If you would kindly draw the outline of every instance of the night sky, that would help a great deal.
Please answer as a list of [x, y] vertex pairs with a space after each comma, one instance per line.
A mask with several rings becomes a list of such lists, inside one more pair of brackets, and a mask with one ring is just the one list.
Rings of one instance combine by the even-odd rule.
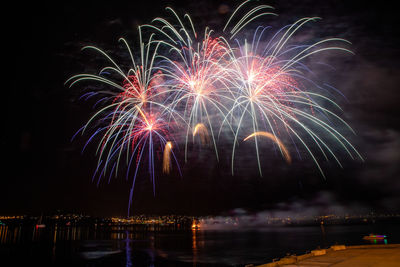
[[[365, 162], [348, 160], [343, 153], [343, 169], [332, 163], [322, 163], [326, 178], [322, 177], [310, 159], [296, 160], [289, 167], [279, 156], [263, 151], [262, 156], [264, 176], [260, 177], [252, 160], [254, 155], [244, 149], [238, 159], [237, 176], [230, 176], [230, 153], [221, 152], [221, 161], [217, 164], [212, 150], [202, 149], [190, 155], [188, 163], [182, 165], [183, 175], [158, 175], [155, 197], [147, 173], [142, 172], [135, 191], [133, 209], [134, 213], [221, 214], [240, 207], [255, 212], [269, 209], [326, 211], [331, 208], [337, 211], [400, 211], [400, 123], [398, 115], [400, 74], [398, 15], [393, 7], [360, 1], [319, 1], [307, 0], [285, 1], [259, 1], [274, 6], [280, 17], [266, 17], [259, 21], [278, 28], [305, 16], [321, 16], [322, 20], [312, 25], [310, 33], [318, 38], [336, 36], [352, 41], [351, 49], [356, 55], [332, 55], [324, 59], [336, 69], [319, 77], [341, 90], [348, 100], [341, 98], [335, 99], [345, 111], [340, 115], [356, 130], [357, 136], [345, 132], [346, 136], [365, 158]], [[151, 1], [133, 1], [98, 3], [94, 1], [72, 3], [68, 1], [54, 5], [39, 3], [20, 5], [16, 3], [4, 11], [15, 15], [4, 23], [3, 37], [6, 72], [2, 72], [3, 101], [6, 105], [1, 137], [3, 163], [0, 191], [0, 214], [34, 214], [59, 210], [84, 213], [92, 215], [126, 215], [131, 181], [122, 176], [109, 182], [91, 182], [97, 161], [94, 143], [82, 155], [81, 150], [88, 136], [82, 136], [71, 142], [71, 137], [93, 114], [92, 104], [78, 99], [85, 85], [68, 88], [63, 83], [72, 75], [87, 71], [94, 73], [105, 64], [100, 58], [79, 50], [85, 45], [95, 45], [117, 56], [122, 49], [117, 40], [122, 36], [132, 43], [137, 41], [137, 25], [151, 22], [155, 16], [165, 16], [164, 7], [170, 6], [179, 11], [190, 13], [199, 29], [207, 25], [216, 28], [223, 24], [239, 1]], [[231, 11], [223, 15], [222, 3]]]

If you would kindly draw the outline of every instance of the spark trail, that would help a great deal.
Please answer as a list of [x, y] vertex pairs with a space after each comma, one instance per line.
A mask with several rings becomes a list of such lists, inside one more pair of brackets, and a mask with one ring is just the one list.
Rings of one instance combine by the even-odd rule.
[[291, 162], [291, 158], [290, 154], [288, 150], [280, 140], [279, 138], [278, 138], [274, 135], [268, 132], [255, 132], [245, 138], [243, 141], [245, 141], [253, 137], [258, 136], [263, 136], [268, 138], [274, 142], [278, 145], [280, 150], [285, 158], [288, 164], [292, 163]]

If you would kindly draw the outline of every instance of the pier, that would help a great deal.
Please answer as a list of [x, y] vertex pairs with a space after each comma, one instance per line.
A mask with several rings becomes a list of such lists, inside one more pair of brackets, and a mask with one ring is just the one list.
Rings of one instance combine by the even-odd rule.
[[383, 245], [369, 245], [349, 246], [339, 245], [333, 246], [328, 249], [318, 249], [306, 254], [297, 256], [295, 255], [288, 256], [273, 262], [256, 266], [259, 267], [279, 267], [283, 266], [288, 267], [314, 267], [321, 266], [350, 267], [358, 266], [375, 267], [400, 267], [400, 244], [391, 244], [387, 245], [381, 244]]

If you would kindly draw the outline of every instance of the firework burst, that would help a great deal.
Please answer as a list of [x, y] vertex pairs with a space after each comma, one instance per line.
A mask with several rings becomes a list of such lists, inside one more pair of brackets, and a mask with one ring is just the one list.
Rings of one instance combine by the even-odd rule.
[[[353, 53], [342, 45], [349, 44], [346, 40], [338, 38], [330, 38], [308, 45], [300, 44], [288, 45], [291, 37], [305, 24], [316, 20], [319, 18], [304, 18], [279, 30], [265, 45], [260, 44], [264, 34], [270, 28], [258, 27], [255, 32], [251, 44], [246, 39], [241, 45], [239, 41], [236, 49], [231, 48], [231, 60], [227, 69], [230, 74], [231, 88], [234, 88], [236, 97], [232, 108], [225, 118], [225, 120], [237, 119], [232, 152], [232, 174], [234, 170], [234, 157], [240, 131], [244, 129], [243, 122], [251, 121], [252, 132], [269, 131], [276, 137], [286, 135], [294, 144], [297, 140], [305, 149], [311, 157], [323, 176], [324, 175], [316, 156], [311, 147], [310, 138], [313, 146], [317, 148], [328, 161], [328, 153], [341, 166], [340, 161], [334, 153], [327, 142], [327, 138], [333, 138], [334, 142], [338, 144], [352, 157], [361, 157], [357, 151], [344, 136], [337, 131], [330, 123], [329, 117], [337, 120], [353, 131], [344, 121], [333, 112], [322, 106], [319, 102], [328, 101], [338, 108], [337, 104], [323, 95], [315, 91], [315, 83], [308, 79], [306, 74], [312, 71], [303, 62], [308, 56], [330, 50], [338, 50]], [[261, 164], [259, 154], [259, 142], [256, 134], [255, 141], [256, 156], [260, 175], [262, 175]]]
[[[99, 180], [107, 174], [117, 176], [121, 163], [125, 162], [127, 179], [133, 174], [129, 206], [130, 207], [138, 171], [145, 161], [155, 193], [157, 166], [156, 152], [163, 152], [162, 173], [169, 174], [172, 169], [173, 158], [180, 174], [180, 168], [173, 150], [179, 151], [179, 146], [184, 145], [184, 158], [187, 162], [189, 138], [199, 135], [202, 144], [211, 144], [218, 161], [221, 132], [226, 131], [232, 138], [227, 141], [232, 144], [231, 159], [232, 174], [234, 173], [235, 153], [239, 140], [254, 139], [256, 158], [260, 175], [262, 175], [260, 152], [260, 137], [266, 137], [272, 141], [289, 164], [293, 161], [290, 143], [297, 149], [304, 149], [324, 176], [318, 154], [327, 160], [333, 159], [341, 166], [338, 156], [333, 151], [332, 146], [338, 146], [352, 158], [362, 158], [358, 152], [336, 127], [338, 123], [353, 131], [343, 120], [324, 104], [340, 109], [337, 104], [322, 93], [324, 89], [308, 78], [311, 71], [306, 62], [312, 55], [333, 50], [352, 53], [347, 47], [349, 42], [340, 38], [330, 38], [309, 44], [294, 44], [292, 38], [304, 25], [318, 20], [318, 17], [304, 18], [282, 28], [271, 36], [271, 27], [260, 26], [255, 29], [252, 40], [241, 39], [241, 32], [252, 23], [266, 16], [275, 15], [269, 5], [261, 5], [245, 10], [251, 1], [245, 1], [234, 11], [223, 29], [224, 35], [218, 35], [206, 26], [203, 34], [198, 34], [189, 15], [180, 16], [171, 8], [165, 9], [173, 15], [171, 21], [158, 17], [150, 23], [139, 27], [139, 50], [138, 61], [125, 40], [119, 39], [125, 46], [131, 62], [130, 68], [125, 71], [107, 53], [93, 46], [87, 46], [83, 50], [94, 50], [104, 56], [111, 65], [102, 68], [98, 74], [81, 74], [73, 76], [65, 82], [71, 86], [79, 82], [90, 80], [103, 83], [110, 89], [106, 91], [88, 92], [84, 97], [104, 95], [97, 103], [106, 103], [104, 107], [97, 111], [79, 132], [83, 133], [91, 126], [97, 130], [89, 137], [88, 143], [99, 137], [97, 152], [99, 158], [96, 171]], [[144, 28], [149, 37], [143, 42]]]

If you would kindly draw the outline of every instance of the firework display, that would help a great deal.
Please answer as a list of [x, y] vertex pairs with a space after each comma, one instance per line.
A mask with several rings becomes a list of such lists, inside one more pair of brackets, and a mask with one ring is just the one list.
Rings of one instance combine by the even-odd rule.
[[[161, 172], [167, 175], [174, 171], [181, 174], [180, 163], [188, 161], [190, 143], [200, 139], [202, 146], [209, 146], [214, 152], [216, 159], [220, 158], [222, 150], [229, 146], [232, 176], [235, 169], [235, 153], [240, 143], [249, 139], [255, 145], [254, 158], [257, 162], [259, 173], [262, 177], [260, 150], [262, 148], [261, 137], [269, 138], [289, 166], [295, 160], [293, 152], [303, 151], [323, 175], [320, 160], [333, 160], [342, 166], [336, 151], [343, 151], [352, 159], [363, 158], [342, 133], [343, 128], [352, 129], [335, 111], [341, 111], [340, 107], [325, 93], [336, 89], [327, 85], [321, 85], [312, 79], [311, 61], [313, 55], [334, 50], [352, 54], [348, 48], [349, 42], [340, 38], [330, 38], [311, 43], [299, 43], [291, 39], [304, 25], [317, 21], [317, 17], [303, 18], [276, 31], [263, 24], [266, 17], [276, 15], [268, 4], [251, 7], [252, 1], [245, 1], [232, 13], [220, 35], [207, 27], [202, 34], [196, 31], [196, 26], [188, 14], [181, 17], [172, 8], [166, 8], [173, 19], [156, 18], [149, 24], [139, 26], [139, 47], [133, 50], [123, 38], [119, 40], [125, 47], [131, 63], [128, 69], [122, 67], [104, 51], [94, 46], [87, 46], [82, 49], [94, 50], [104, 56], [110, 65], [100, 69], [98, 74], [77, 74], [66, 81], [69, 86], [88, 80], [103, 83], [102, 89], [84, 94], [84, 98], [101, 96], [95, 106], [103, 105], [78, 132], [82, 134], [91, 130], [87, 143], [98, 141], [97, 150], [98, 162], [94, 177], [101, 179], [118, 175], [122, 165], [128, 179], [132, 179], [129, 208], [131, 204], [132, 197], [139, 170], [148, 170], [155, 194], [156, 174]], [[250, 40], [245, 39], [244, 29], [253, 34]]]

